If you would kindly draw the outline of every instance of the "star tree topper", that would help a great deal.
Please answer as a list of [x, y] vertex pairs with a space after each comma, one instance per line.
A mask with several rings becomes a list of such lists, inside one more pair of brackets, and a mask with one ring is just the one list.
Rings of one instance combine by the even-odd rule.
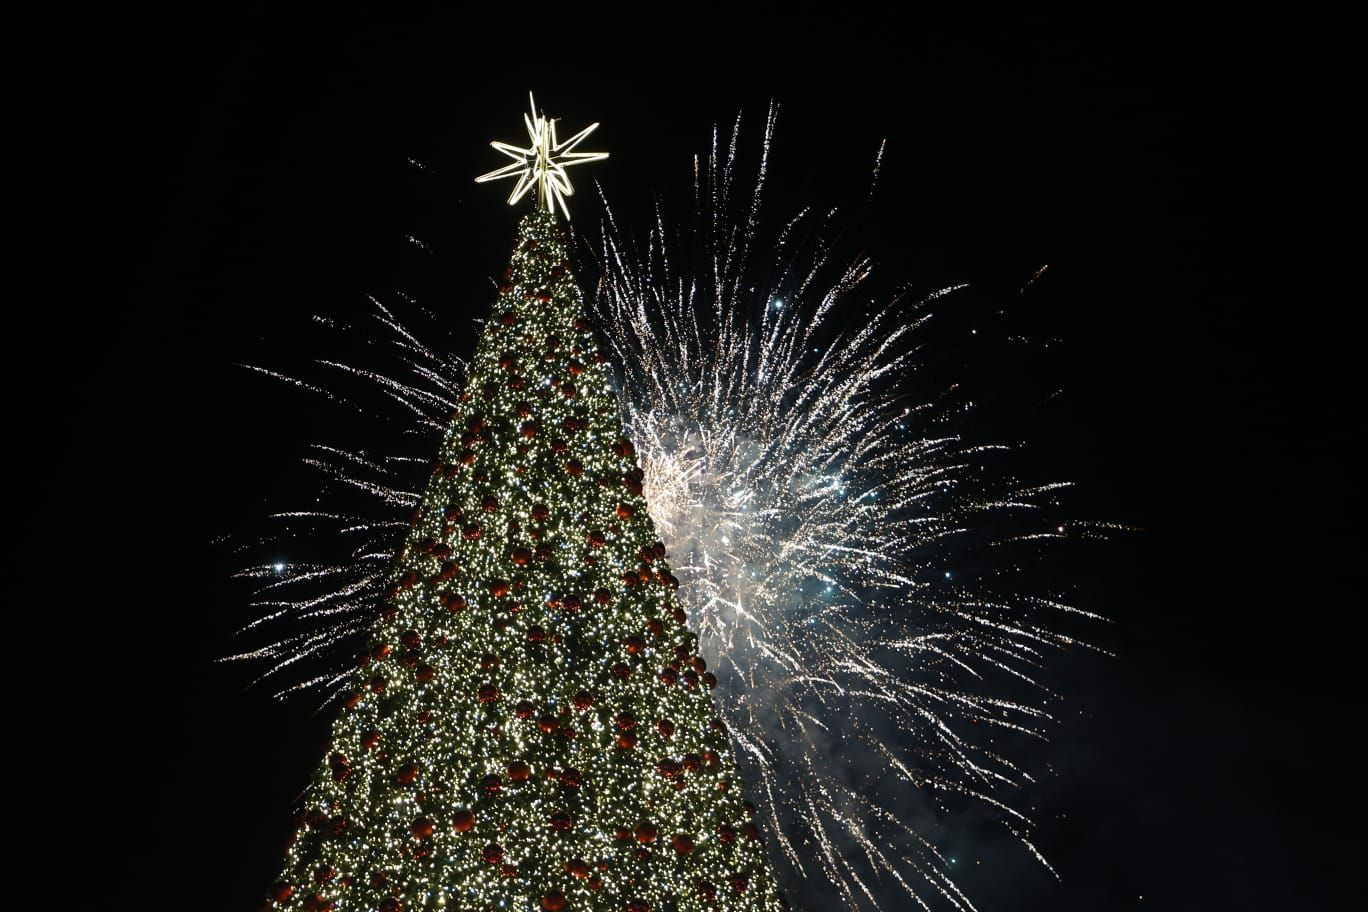
[[563, 142], [557, 142], [555, 121], [538, 114], [533, 95], [529, 92], [531, 114], [524, 117], [530, 140], [529, 148], [521, 148], [508, 143], [492, 141], [492, 147], [512, 159], [513, 163], [479, 176], [475, 180], [480, 183], [516, 176], [517, 181], [507, 203], [514, 205], [535, 186], [539, 204], [553, 214], [558, 203], [567, 220], [570, 216], [564, 199], [574, 193], [565, 169], [570, 166], [608, 158], [607, 152], [577, 152], [571, 151], [599, 125], [594, 123]]

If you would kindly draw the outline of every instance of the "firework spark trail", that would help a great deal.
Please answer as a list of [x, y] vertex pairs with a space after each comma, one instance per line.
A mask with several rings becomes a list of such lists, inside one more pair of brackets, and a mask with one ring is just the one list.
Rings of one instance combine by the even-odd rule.
[[[833, 211], [817, 220], [809, 207], [784, 223], [773, 243], [760, 242], [762, 199], [775, 123], [774, 109], [765, 121], [760, 164], [739, 225], [730, 220], [741, 122], [694, 164], [694, 230], [671, 231], [660, 206], [640, 250], [626, 239], [610, 206], [594, 252], [602, 276], [589, 299], [618, 367], [625, 426], [642, 459], [648, 507], [667, 544], [704, 654], [724, 683], [716, 695], [791, 884], [820, 872], [851, 910], [879, 908], [878, 882], [893, 882], [918, 906], [972, 909], [934, 839], [890, 808], [908, 806], [907, 793], [956, 795], [991, 812], [1034, 858], [1050, 867], [1031, 840], [1031, 821], [1007, 797], [1031, 776], [991, 744], [994, 731], [1043, 739], [1052, 720], [1040, 672], [1050, 651], [1083, 643], [1055, 629], [1055, 617], [1098, 617], [1055, 599], [945, 582], [965, 547], [1102, 536], [1114, 526], [1078, 523], [1040, 529], [1040, 511], [1061, 485], [1022, 486], [992, 473], [985, 462], [1004, 447], [973, 445], [936, 428], [959, 404], [952, 389], [931, 403], [905, 404], [904, 381], [916, 365], [916, 336], [929, 318], [927, 307], [962, 285], [870, 310], [852, 331], [841, 331], [873, 266], [863, 257], [837, 264], [830, 242]], [[320, 445], [305, 460], [334, 483], [369, 496], [371, 509], [290, 510], [275, 514], [299, 538], [353, 542], [349, 555], [334, 564], [256, 565], [238, 574], [261, 582], [254, 604], [264, 615], [246, 629], [284, 621], [298, 627], [275, 642], [231, 657], [269, 663], [263, 678], [283, 678], [304, 659], [329, 667], [281, 692], [336, 687], [374, 614], [407, 512], [417, 500], [410, 457], [377, 457]], [[395, 407], [403, 433], [422, 441], [443, 429], [465, 383], [464, 363], [437, 353], [372, 297], [398, 367], [381, 371], [324, 360], [318, 364], [369, 386]], [[326, 388], [255, 366], [251, 368], [393, 424], [395, 415], [360, 406]], [[1013, 697], [1024, 686], [1035, 702]]]

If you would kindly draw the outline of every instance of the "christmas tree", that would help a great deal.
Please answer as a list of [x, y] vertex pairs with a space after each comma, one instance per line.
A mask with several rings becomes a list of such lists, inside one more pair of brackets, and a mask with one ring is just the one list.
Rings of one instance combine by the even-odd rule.
[[523, 219], [494, 313], [477, 345], [468, 381], [394, 572], [394, 580], [333, 730], [327, 758], [313, 777], [280, 881], [271, 889], [268, 908], [311, 910], [705, 910], [771, 910], [783, 908], [748, 802], [743, 801], [725, 729], [708, 692], [715, 685], [675, 596], [677, 583], [642, 496], [642, 472], [622, 428], [604, 357], [585, 318], [554, 209], [572, 191], [563, 168], [604, 155], [572, 152], [593, 126], [562, 143], [533, 106], [530, 149], [493, 144], [515, 162], [483, 178], [517, 177], [511, 203], [535, 190], [537, 207]]

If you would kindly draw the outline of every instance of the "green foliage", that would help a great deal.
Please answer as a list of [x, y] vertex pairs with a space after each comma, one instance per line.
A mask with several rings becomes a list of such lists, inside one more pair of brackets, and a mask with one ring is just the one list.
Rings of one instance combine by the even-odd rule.
[[398, 910], [434, 909], [771, 910], [783, 907], [707, 688], [714, 685], [674, 596], [675, 580], [641, 494], [641, 473], [622, 428], [603, 357], [580, 310], [581, 295], [567, 267], [564, 241], [548, 213], [537, 211], [523, 218], [511, 267], [473, 361], [470, 384], [452, 421], [395, 573], [394, 585], [334, 729], [329, 755], [314, 777], [280, 884], [271, 890], [271, 905], [281, 909]]

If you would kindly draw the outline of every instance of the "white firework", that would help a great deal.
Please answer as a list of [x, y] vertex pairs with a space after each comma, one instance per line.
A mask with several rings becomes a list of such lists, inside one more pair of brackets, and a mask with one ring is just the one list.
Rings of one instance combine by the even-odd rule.
[[[951, 794], [983, 806], [1045, 864], [1031, 841], [1032, 821], [1009, 799], [1031, 776], [993, 743], [1000, 732], [1043, 738], [1050, 725], [1050, 693], [1037, 679], [1049, 652], [1078, 643], [1059, 628], [1062, 616], [1098, 617], [1052, 598], [959, 584], [953, 577], [956, 556], [1014, 541], [1100, 535], [1098, 524], [1044, 525], [1044, 510], [1063, 484], [1020, 487], [989, 468], [1003, 447], [972, 446], [944, 429], [945, 406], [906, 404], [918, 337], [940, 291], [915, 303], [857, 309], [872, 267], [866, 258], [841, 263], [821, 237], [832, 220], [803, 211], [762, 242], [760, 214], [775, 116], [770, 112], [754, 191], [737, 207], [732, 202], [739, 128], [696, 166], [694, 230], [675, 236], [659, 214], [641, 249], [626, 241], [610, 216], [595, 249], [601, 278], [588, 300], [616, 358], [625, 426], [642, 459], [648, 506], [667, 546], [706, 659], [720, 671], [717, 699], [780, 856], [790, 894], [809, 873], [820, 872], [850, 909], [877, 908], [889, 889], [923, 907], [974, 908], [955, 882], [934, 834], [906, 816], [906, 808]], [[283, 567], [267, 561], [242, 572], [263, 581], [256, 600], [265, 621], [300, 620], [289, 637], [234, 657], [266, 659], [271, 677], [307, 658], [326, 670], [287, 683], [283, 692], [342, 681], [348, 643], [368, 627], [416, 495], [412, 456], [384, 459], [322, 446], [311, 459], [331, 481], [365, 494], [371, 506], [277, 514], [307, 536], [355, 542], [344, 561]], [[397, 374], [322, 362], [378, 386], [420, 440], [436, 441], [464, 383], [464, 366], [423, 343], [376, 301], [376, 313], [401, 367]], [[339, 398], [325, 389], [268, 371], [297, 385]]]

